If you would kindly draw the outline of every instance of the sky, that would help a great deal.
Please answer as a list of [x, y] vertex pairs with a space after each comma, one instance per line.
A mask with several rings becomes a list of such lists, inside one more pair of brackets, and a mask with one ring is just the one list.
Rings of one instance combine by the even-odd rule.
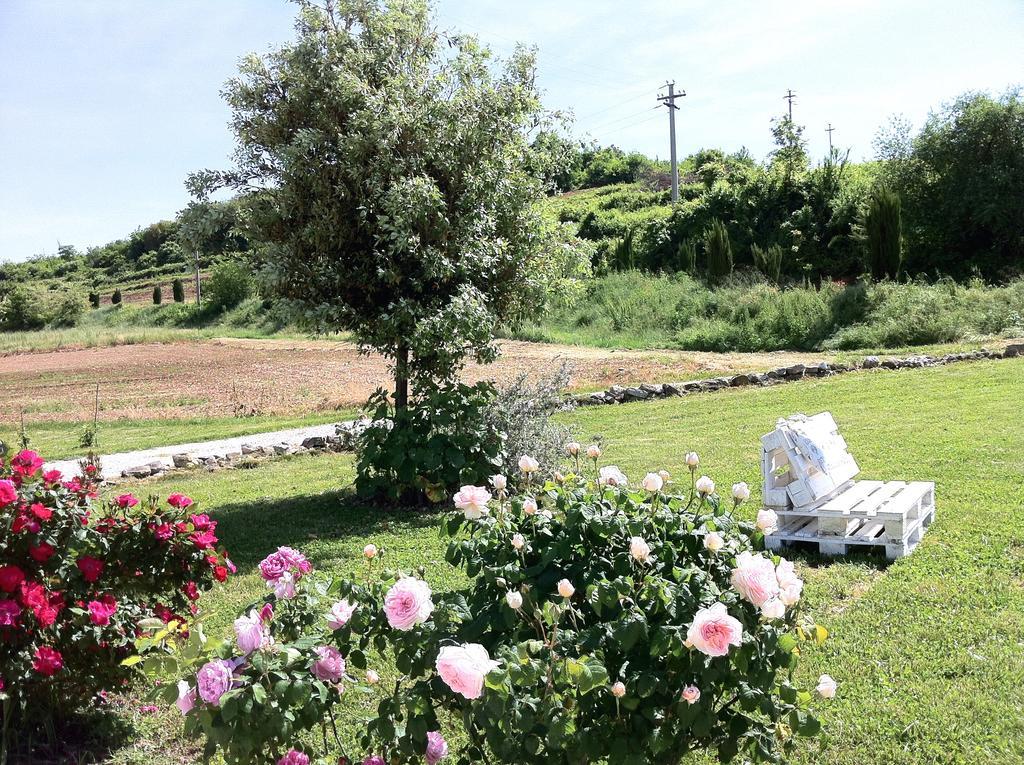
[[[748, 149], [759, 159], [770, 150], [770, 120], [784, 112], [786, 89], [795, 90], [794, 119], [804, 125], [812, 157], [827, 153], [829, 122], [835, 144], [856, 159], [872, 158], [871, 140], [878, 128], [898, 112], [920, 126], [930, 110], [970, 89], [1000, 94], [1024, 79], [1024, 0], [563, 0], [435, 0], [438, 26], [476, 34], [502, 56], [519, 41], [538, 47], [539, 81], [547, 108], [573, 112], [575, 134], [664, 158], [668, 156], [668, 117], [655, 98], [669, 79], [686, 92], [676, 116], [680, 157], [701, 148]], [[183, 179], [195, 169], [228, 167], [232, 147], [229, 112], [218, 93], [245, 53], [265, 51], [290, 39], [295, 7], [284, 0], [0, 0], [0, 260], [20, 260], [70, 244], [83, 248], [126, 236], [147, 223], [173, 217], [188, 201]]]

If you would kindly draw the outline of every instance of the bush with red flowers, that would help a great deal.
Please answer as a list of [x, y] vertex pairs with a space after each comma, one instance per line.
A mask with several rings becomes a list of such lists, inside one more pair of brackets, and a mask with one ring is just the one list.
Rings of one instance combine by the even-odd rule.
[[43, 459], [27, 449], [11, 457], [0, 452], [0, 705], [3, 731], [29, 733], [32, 727], [75, 710], [101, 691], [119, 686], [132, 670], [121, 662], [132, 653], [135, 639], [170, 622], [186, 623], [203, 591], [226, 579], [234, 568], [216, 537], [216, 522], [197, 512], [190, 498], [173, 493], [164, 504], [155, 495], [141, 501], [128, 493], [104, 503], [97, 499], [97, 471], [88, 465], [81, 476], [67, 479], [56, 471], [43, 471]]

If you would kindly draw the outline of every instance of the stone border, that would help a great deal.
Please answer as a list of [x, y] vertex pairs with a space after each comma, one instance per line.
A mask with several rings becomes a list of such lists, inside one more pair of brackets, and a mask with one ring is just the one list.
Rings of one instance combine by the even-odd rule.
[[679, 382], [653, 384], [649, 383], [627, 387], [614, 385], [606, 390], [576, 396], [571, 399], [578, 406], [617, 404], [710, 392], [723, 389], [755, 385], [764, 387], [809, 378], [820, 378], [850, 372], [875, 369], [897, 369], [939, 366], [951, 363], [988, 359], [1024, 357], [1024, 344], [1010, 344], [1002, 352], [983, 349], [975, 351], [947, 354], [940, 357], [917, 355], [904, 358], [889, 358], [882, 360], [875, 356], [866, 356], [861, 363], [845, 364], [823, 362], [811, 365], [797, 364], [768, 371]]

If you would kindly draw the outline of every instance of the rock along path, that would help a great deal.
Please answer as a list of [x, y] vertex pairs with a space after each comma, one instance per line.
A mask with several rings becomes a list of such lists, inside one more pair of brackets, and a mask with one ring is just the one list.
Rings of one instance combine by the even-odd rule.
[[[204, 442], [182, 444], [100, 456], [101, 471], [108, 482], [115, 482], [123, 477], [143, 478], [190, 464], [214, 466], [229, 463], [245, 454], [264, 455], [293, 453], [311, 444], [321, 448], [336, 440], [337, 423], [326, 424], [248, 435]], [[44, 468], [60, 470], [66, 476], [78, 475], [80, 471], [78, 459], [48, 462]]]

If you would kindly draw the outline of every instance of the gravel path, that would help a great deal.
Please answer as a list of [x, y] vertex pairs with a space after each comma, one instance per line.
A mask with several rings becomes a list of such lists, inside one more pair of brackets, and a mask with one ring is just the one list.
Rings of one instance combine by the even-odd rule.
[[[221, 460], [253, 450], [277, 448], [281, 454], [294, 450], [310, 438], [329, 438], [335, 436], [336, 424], [318, 425], [203, 442], [174, 445], [101, 456], [100, 461], [102, 472], [108, 482], [115, 482], [121, 478], [123, 472], [149, 466], [151, 475], [174, 468], [173, 456], [187, 454], [196, 462], [207, 460]], [[68, 476], [79, 474], [78, 460], [63, 460], [46, 463], [46, 469], [56, 469]]]

